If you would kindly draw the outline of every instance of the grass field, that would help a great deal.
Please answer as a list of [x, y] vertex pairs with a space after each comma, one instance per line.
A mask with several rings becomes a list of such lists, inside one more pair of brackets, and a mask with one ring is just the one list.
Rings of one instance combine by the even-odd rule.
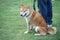
[[20, 19], [20, 13], [19, 15], [20, 12], [19, 11], [21, 4], [27, 5], [31, 7], [32, 7], [33, 3], [33, 0], [23, 0], [25, 1], [21, 0], [0, 0], [0, 40], [60, 40], [60, 13], [59, 15], [60, 11], [60, 0], [54, 1], [53, 2], [53, 26], [54, 24], [57, 28], [57, 30], [58, 30], [56, 35], [52, 35], [40, 36], [34, 36], [34, 32], [32, 31], [28, 34], [24, 34], [24, 30], [25, 32], [27, 27], [25, 19]]

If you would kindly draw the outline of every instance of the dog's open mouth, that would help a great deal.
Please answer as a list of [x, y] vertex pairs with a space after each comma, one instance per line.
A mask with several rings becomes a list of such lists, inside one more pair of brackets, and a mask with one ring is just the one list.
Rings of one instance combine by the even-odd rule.
[[26, 16], [28, 14], [26, 13], [23, 15]]
[[20, 16], [20, 18], [24, 18], [27, 14], [26, 12], [25, 14]]
[[23, 16], [22, 14], [21, 17], [25, 17], [27, 14], [26, 12]]

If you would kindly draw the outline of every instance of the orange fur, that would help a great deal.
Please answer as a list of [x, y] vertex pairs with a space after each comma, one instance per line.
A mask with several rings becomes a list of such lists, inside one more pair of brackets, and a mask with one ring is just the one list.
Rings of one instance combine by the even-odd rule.
[[[28, 23], [28, 25], [33, 24], [34, 24], [39, 27], [38, 32], [39, 30], [39, 34], [43, 35], [44, 33], [48, 33], [52, 34], [56, 33], [56, 29], [55, 31], [56, 28], [49, 28], [51, 29], [48, 28], [44, 19], [42, 15], [40, 15], [42, 14], [35, 11], [27, 6], [22, 6], [21, 9], [21, 11], [23, 11], [27, 9], [29, 9], [29, 10], [31, 13], [32, 14]], [[29, 27], [28, 28], [30, 31]]]

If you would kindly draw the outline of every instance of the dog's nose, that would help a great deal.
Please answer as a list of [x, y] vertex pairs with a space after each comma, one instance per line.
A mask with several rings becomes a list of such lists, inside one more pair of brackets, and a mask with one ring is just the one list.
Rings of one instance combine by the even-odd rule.
[[22, 14], [21, 16], [23, 16]]

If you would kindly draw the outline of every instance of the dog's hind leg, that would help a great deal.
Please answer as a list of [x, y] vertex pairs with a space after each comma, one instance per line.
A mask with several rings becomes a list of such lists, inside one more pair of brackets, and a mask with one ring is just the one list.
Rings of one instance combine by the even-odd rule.
[[35, 30], [37, 33], [33, 35], [46, 35], [46, 32], [40, 28], [38, 27], [36, 27]]

